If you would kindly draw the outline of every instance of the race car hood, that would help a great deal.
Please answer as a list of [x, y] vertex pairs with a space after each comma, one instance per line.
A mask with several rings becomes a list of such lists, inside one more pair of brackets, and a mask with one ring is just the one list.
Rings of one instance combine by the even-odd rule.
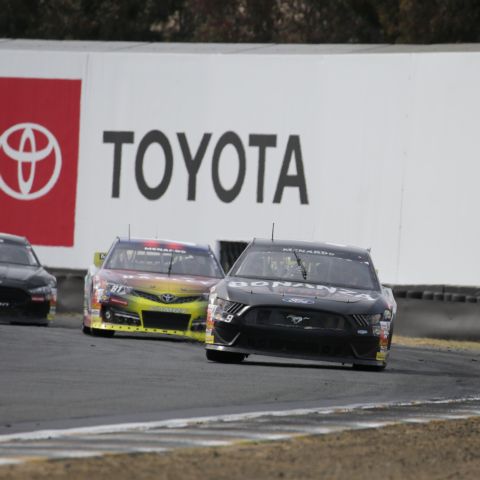
[[173, 275], [160, 274], [127, 270], [110, 270], [104, 269], [97, 274], [99, 278], [109, 283], [123, 285], [147, 292], [152, 293], [166, 292], [177, 295], [195, 295], [209, 292], [210, 288], [217, 283], [220, 279], [208, 277], [195, 276]]
[[30, 266], [14, 264], [2, 264], [0, 266], [0, 285], [4, 286], [17, 287], [31, 288], [49, 285], [50, 284], [55, 284], [55, 278], [46, 272], [43, 267]]
[[340, 311], [346, 314], [357, 313], [381, 312], [388, 306], [383, 295], [378, 291], [362, 290], [314, 284], [306, 282], [263, 280], [235, 277], [227, 277], [216, 286], [214, 290], [220, 298], [252, 306], [261, 305], [278, 305], [294, 307], [310, 308]]

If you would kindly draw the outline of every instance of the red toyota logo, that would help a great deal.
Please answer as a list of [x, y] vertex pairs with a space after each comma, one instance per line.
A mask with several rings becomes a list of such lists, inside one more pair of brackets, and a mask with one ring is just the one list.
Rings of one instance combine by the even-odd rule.
[[81, 80], [0, 78], [0, 100], [2, 107], [2, 114], [0, 118], [0, 231], [27, 236], [33, 244], [53, 246], [73, 246], [74, 240], [80, 110]]

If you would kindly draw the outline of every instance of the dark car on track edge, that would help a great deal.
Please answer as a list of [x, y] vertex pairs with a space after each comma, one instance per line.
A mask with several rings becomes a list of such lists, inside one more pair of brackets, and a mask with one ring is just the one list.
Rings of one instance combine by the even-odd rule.
[[0, 320], [5, 322], [31, 324], [47, 325], [53, 320], [56, 308], [57, 292], [57, 285], [56, 278], [45, 270], [38, 259], [29, 241], [23, 237], [4, 233], [0, 233]]
[[386, 368], [389, 355], [396, 311], [396, 304], [391, 289], [380, 284], [368, 250], [355, 247], [321, 243], [256, 239], [249, 244], [225, 278], [212, 288], [209, 301], [206, 337], [206, 355], [209, 360], [232, 363], [240, 362], [251, 354], [267, 355], [351, 364], [355, 367], [378, 370]]

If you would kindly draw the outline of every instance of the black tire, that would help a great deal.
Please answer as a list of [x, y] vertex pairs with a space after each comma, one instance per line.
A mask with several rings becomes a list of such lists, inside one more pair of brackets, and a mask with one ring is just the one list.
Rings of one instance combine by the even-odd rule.
[[246, 358], [245, 354], [229, 352], [225, 352], [214, 350], [206, 350], [206, 356], [208, 360], [215, 362], [224, 363], [228, 363], [233, 364], [240, 363]]
[[92, 334], [91, 329], [91, 328], [84, 325], [83, 324], [82, 331], [83, 333], [87, 335], [91, 335]]
[[91, 334], [98, 337], [103, 337], [110, 338], [114, 336], [115, 332], [114, 330], [107, 330], [91, 328]]

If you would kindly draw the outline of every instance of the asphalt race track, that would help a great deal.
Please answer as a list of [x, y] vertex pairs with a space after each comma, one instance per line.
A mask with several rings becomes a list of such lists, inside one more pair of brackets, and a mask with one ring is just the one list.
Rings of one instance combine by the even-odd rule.
[[150, 421], [223, 414], [374, 403], [451, 398], [478, 397], [480, 390], [480, 352], [446, 351], [395, 346], [388, 369], [383, 372], [359, 372], [346, 367], [264, 357], [249, 357], [242, 365], [226, 365], [207, 362], [202, 345], [170, 339], [118, 336], [109, 339], [84, 335], [80, 330], [78, 318], [67, 318], [48, 328], [31, 326], [0, 325], [0, 435], [40, 430]]

